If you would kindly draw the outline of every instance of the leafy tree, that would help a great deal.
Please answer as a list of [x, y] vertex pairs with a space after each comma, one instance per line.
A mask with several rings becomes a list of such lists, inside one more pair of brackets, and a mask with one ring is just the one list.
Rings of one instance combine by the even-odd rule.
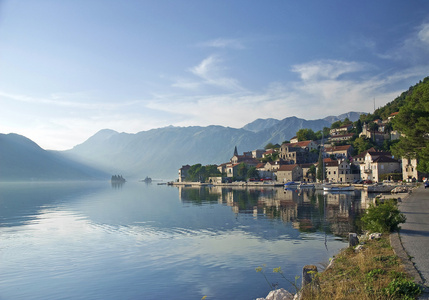
[[312, 164], [306, 174], [307, 177], [309, 178], [313, 178], [313, 181], [316, 176], [316, 173], [317, 171], [315, 166], [313, 165]]
[[337, 121], [331, 124], [331, 129], [335, 129], [341, 127], [342, 125], [342, 121], [340, 120]]
[[397, 206], [394, 199], [388, 199], [383, 203], [376, 205], [370, 204], [370, 207], [366, 211], [366, 213], [362, 216], [361, 220], [363, 227], [363, 229], [372, 232], [377, 232], [382, 233], [395, 231], [399, 229], [399, 224], [404, 223], [406, 219], [405, 215], [401, 213]]
[[237, 175], [238, 179], [244, 179], [242, 180], [246, 179], [246, 177], [248, 170], [247, 165], [244, 163], [240, 163], [237, 170]]
[[196, 165], [192, 165], [188, 171], [188, 174], [186, 178], [186, 181], [197, 181], [204, 182], [206, 181], [208, 177], [219, 176], [221, 175], [216, 165], [211, 165], [203, 166], [200, 164], [194, 164]]
[[296, 135], [299, 141], [313, 140], [316, 139], [316, 136], [313, 130], [311, 129], [303, 128], [297, 131]]
[[359, 137], [355, 139], [352, 145], [355, 150], [359, 154], [365, 151], [374, 146], [373, 142], [369, 139], [365, 137]]
[[269, 143], [264, 147], [266, 149], [264, 150], [273, 149], [274, 149], [275, 146], [273, 145], [275, 144]]
[[346, 117], [343, 121], [342, 124], [343, 125], [349, 125], [353, 123], [353, 122], [349, 120], [350, 119]]
[[279, 146], [281, 145], [277, 144], [268, 143], [264, 148], [266, 149], [264, 150], [273, 149], [277, 149], [281, 147]]
[[399, 142], [393, 147], [393, 152], [397, 157], [419, 158], [417, 169], [422, 172], [429, 173], [429, 77], [426, 77], [423, 82], [417, 85], [413, 88], [411, 93], [406, 96], [404, 105], [400, 108], [399, 113], [392, 121], [394, 129], [399, 131], [402, 135]]
[[249, 168], [247, 172], [246, 178], [259, 178], [259, 173], [256, 168], [256, 167], [253, 166]]
[[321, 140], [322, 138], [322, 137], [326, 139], [330, 134], [330, 128], [328, 127], [324, 127], [323, 130], [320, 130], [315, 133], [315, 139], [317, 140]]

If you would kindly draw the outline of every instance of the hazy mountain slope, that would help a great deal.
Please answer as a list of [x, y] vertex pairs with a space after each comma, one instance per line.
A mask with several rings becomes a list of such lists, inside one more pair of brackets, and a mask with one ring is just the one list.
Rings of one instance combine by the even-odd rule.
[[325, 120], [332, 124], [333, 123], [339, 120], [343, 121], [346, 117], [347, 118], [351, 121], [354, 122], [358, 120], [361, 114], [366, 114], [362, 112], [347, 112], [349, 113], [342, 114], [338, 116], [329, 116], [324, 118], [323, 120]]
[[295, 117], [291, 117], [284, 119], [277, 124], [270, 128], [266, 129], [259, 134], [264, 137], [265, 137], [265, 141], [262, 143], [265, 145], [269, 142], [281, 144], [283, 141], [288, 140], [295, 136], [296, 132], [300, 129], [305, 128], [311, 129], [314, 131], [318, 131], [326, 127], [330, 127], [331, 123], [327, 121], [319, 119], [320, 120], [306, 120]]
[[27, 138], [16, 134], [0, 134], [0, 181], [7, 181], [45, 180], [86, 180], [103, 178], [107, 178], [107, 174], [69, 160], [64, 158], [60, 153], [43, 150], [35, 143]]
[[245, 129], [254, 132], [258, 132], [267, 129], [276, 125], [282, 121], [276, 119], [270, 118], [267, 119], [258, 119], [244, 126], [243, 129]]
[[219, 126], [195, 127], [167, 127], [140, 132], [136, 134], [110, 134], [106, 135], [106, 131], [101, 131], [82, 144], [64, 152], [64, 154], [107, 171], [113, 174], [121, 174], [125, 177], [140, 178], [147, 176], [171, 179], [177, 177], [177, 171], [182, 165], [199, 163], [206, 164], [219, 164], [230, 160], [236, 144], [240, 152], [260, 147], [260, 141], [255, 134], [243, 129], [236, 129]]
[[103, 170], [111, 174], [120, 174], [129, 179], [141, 179], [147, 176], [158, 178], [173, 179], [177, 177], [177, 171], [182, 165], [199, 163], [204, 164], [220, 164], [229, 161], [233, 154], [234, 147], [237, 146], [239, 153], [263, 148], [268, 143], [281, 143], [286, 140], [290, 140], [300, 128], [310, 128], [316, 132], [324, 127], [329, 127], [331, 123], [323, 119], [310, 121], [294, 117], [290, 117], [282, 120], [269, 119], [265, 120], [260, 119], [247, 125], [241, 129], [218, 126], [197, 127], [168, 127], [143, 131], [136, 134], [119, 133], [112, 130], [102, 130], [83, 143], [63, 153], [66, 155], [81, 162]]

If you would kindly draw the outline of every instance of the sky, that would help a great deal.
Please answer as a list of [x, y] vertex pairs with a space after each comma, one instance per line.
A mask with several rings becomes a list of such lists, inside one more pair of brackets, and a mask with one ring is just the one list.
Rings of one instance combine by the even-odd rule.
[[429, 75], [429, 0], [381, 0], [377, 1], [311, 0], [304, 1], [286, 0], [259, 1], [251, 0], [130, 0], [126, 1], [112, 0], [0, 0], [0, 133], [16, 133], [28, 137], [47, 150], [67, 150], [83, 142], [100, 130], [108, 128], [121, 132], [133, 133], [169, 126], [199, 126], [218, 125], [239, 128], [257, 119], [297, 117], [312, 120], [353, 111], [369, 112], [393, 100], [410, 87]]

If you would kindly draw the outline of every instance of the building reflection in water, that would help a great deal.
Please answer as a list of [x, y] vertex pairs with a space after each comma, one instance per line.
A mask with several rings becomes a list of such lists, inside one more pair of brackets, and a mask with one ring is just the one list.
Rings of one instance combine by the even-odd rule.
[[233, 212], [237, 214], [252, 214], [254, 218], [262, 217], [281, 220], [286, 223], [291, 223], [293, 227], [301, 231], [310, 232], [322, 231], [344, 237], [350, 232], [356, 232], [356, 221], [361, 213], [374, 201], [362, 191], [356, 191], [344, 193], [325, 193], [321, 191], [312, 189], [306, 190], [286, 190], [277, 187], [261, 188], [240, 187], [228, 188], [218, 186], [202, 187], [186, 187], [178, 186], [181, 202], [197, 205], [212, 204], [216, 203], [230, 206]]

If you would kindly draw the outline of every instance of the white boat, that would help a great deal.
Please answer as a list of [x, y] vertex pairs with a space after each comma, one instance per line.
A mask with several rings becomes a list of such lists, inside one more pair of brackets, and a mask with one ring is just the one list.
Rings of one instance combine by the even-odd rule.
[[324, 186], [323, 189], [324, 191], [333, 192], [351, 191], [354, 191], [354, 186], [350, 186], [352, 185], [348, 186]]
[[315, 188], [315, 185], [314, 184], [306, 183], [302, 183], [297, 187], [300, 189], [306, 189]]

